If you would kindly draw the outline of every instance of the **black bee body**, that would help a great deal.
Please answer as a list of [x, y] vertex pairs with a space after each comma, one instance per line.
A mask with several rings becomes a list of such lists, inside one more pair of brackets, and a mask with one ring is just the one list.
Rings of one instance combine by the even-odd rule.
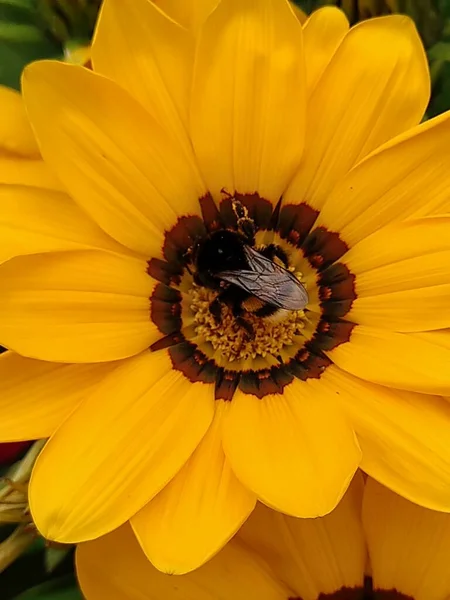
[[243, 247], [246, 242], [245, 238], [240, 233], [229, 230], [220, 230], [213, 233], [200, 243], [195, 254], [195, 263], [196, 271], [200, 283], [212, 289], [219, 289], [224, 287], [221, 282], [220, 278], [216, 275], [223, 271], [237, 271], [249, 268], [247, 260], [243, 251]]
[[308, 301], [306, 290], [294, 275], [287, 269], [288, 263], [285, 251], [273, 244], [259, 248], [254, 248], [254, 223], [248, 218], [245, 207], [235, 201], [235, 211], [238, 218], [238, 231], [226, 229], [213, 232], [193, 249], [194, 263], [196, 271], [194, 277], [197, 284], [219, 291], [218, 297], [210, 304], [210, 309], [216, 320], [220, 321], [223, 303], [229, 306], [240, 325], [251, 334], [253, 329], [244, 317], [246, 312], [262, 318], [270, 317], [275, 320], [277, 315], [285, 317], [288, 312], [303, 309]]

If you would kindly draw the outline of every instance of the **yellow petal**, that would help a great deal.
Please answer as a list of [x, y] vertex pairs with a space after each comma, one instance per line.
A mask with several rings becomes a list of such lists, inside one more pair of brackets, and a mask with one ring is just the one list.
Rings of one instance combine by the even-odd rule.
[[16, 157], [9, 155], [0, 155], [0, 184], [14, 184], [32, 186], [49, 190], [62, 190], [62, 185], [51, 171], [46, 163], [40, 158], [28, 158]]
[[282, 395], [268, 395], [261, 399], [238, 391], [235, 395], [224, 425], [224, 449], [233, 469], [240, 480], [255, 493], [262, 502], [282, 512], [299, 517], [315, 517], [329, 513], [337, 504], [345, 492], [360, 460], [360, 452], [352, 429], [336, 409], [318, 380], [296, 381], [285, 387]]
[[0, 357], [0, 378], [2, 382], [2, 392], [0, 396], [0, 412], [2, 416], [0, 423], [0, 441], [8, 441], [37, 439], [49, 437], [98, 383], [118, 365], [114, 363], [79, 365], [71, 365], [38, 361], [22, 357], [12, 352], [4, 352]]
[[397, 331], [416, 331], [436, 329], [442, 329], [450, 326], [450, 313], [447, 309], [450, 304], [450, 225], [450, 217], [431, 217], [397, 223], [376, 232], [353, 247], [342, 259], [356, 276], [355, 287], [357, 298], [353, 301], [351, 309], [346, 318], [357, 323]]
[[362, 452], [361, 468], [373, 477], [399, 494], [422, 505], [438, 510], [450, 511], [450, 447], [448, 441], [448, 433], [450, 426], [450, 403], [438, 397], [396, 390], [368, 383], [344, 373], [335, 368], [329, 368], [323, 377], [324, 385], [330, 385], [330, 391], [339, 390], [335, 400], [341, 404], [356, 431]]
[[307, 85], [307, 90], [308, 96], [310, 96], [331, 60], [338, 47], [349, 29], [349, 24], [344, 12], [334, 7], [328, 6], [315, 10], [307, 20], [303, 27], [304, 36], [304, 47], [306, 67]]
[[340, 45], [309, 101], [304, 159], [284, 198], [288, 202], [298, 203], [304, 201], [316, 208], [321, 208], [338, 180], [358, 162], [381, 144], [398, 134], [419, 123], [429, 99], [429, 77], [425, 52], [413, 22], [407, 17], [397, 15], [364, 21], [352, 28]]
[[[371, 278], [371, 272], [383, 267], [419, 256], [442, 252], [450, 249], [450, 216], [435, 216], [394, 222], [378, 230], [362, 239], [339, 260], [345, 263], [351, 271], [357, 277], [361, 292], [365, 292], [366, 288], [360, 276], [366, 274]], [[388, 281], [380, 291], [387, 291], [395, 281]]]
[[341, 238], [351, 246], [385, 225], [411, 217], [450, 212], [450, 198], [448, 191], [450, 184], [450, 111], [426, 122], [383, 146], [352, 170], [335, 188], [330, 194], [319, 216], [317, 223], [339, 232]]
[[195, 32], [200, 28], [208, 16], [216, 7], [221, 0], [152, 0], [156, 5], [170, 17], [185, 28], [191, 29]]
[[0, 267], [0, 292], [2, 300], [2, 309], [0, 313], [0, 340], [3, 345], [31, 358], [61, 362], [102, 362], [131, 356], [149, 347], [160, 335], [150, 319], [150, 299], [155, 285], [146, 272], [146, 262], [98, 251], [81, 251], [25, 256], [10, 260]]
[[157, 121], [182, 144], [186, 153], [194, 160], [187, 133], [188, 108], [194, 56], [194, 39], [191, 34], [169, 19], [149, 0], [134, 0], [130, 3], [125, 3], [121, 0], [105, 0], [102, 7], [92, 47], [92, 58], [94, 70], [114, 80], [141, 102]]
[[286, 600], [295, 595], [285, 584], [276, 580], [268, 565], [234, 538], [219, 554], [202, 567], [187, 575], [175, 576], [161, 573], [154, 568], [140, 549], [129, 526], [125, 525], [112, 533], [99, 539], [81, 544], [77, 549], [76, 558], [77, 573], [82, 591], [87, 600], [168, 600], [246, 600], [257, 598], [264, 600]]
[[363, 508], [363, 518], [368, 544], [374, 585], [375, 589], [395, 590], [415, 600], [446, 600], [450, 594], [450, 571], [448, 567], [448, 557], [450, 553], [450, 515], [424, 509], [394, 494], [376, 482], [369, 479], [366, 485]]
[[193, 144], [208, 188], [219, 198], [223, 187], [227, 192], [256, 193], [276, 203], [300, 161], [303, 144], [305, 93], [301, 26], [286, 0], [223, 0], [206, 23], [200, 38], [195, 68], [191, 109], [191, 123]]
[[16, 91], [4, 86], [0, 86], [0, 153], [9, 153], [23, 157], [30, 158], [40, 158], [40, 153], [27, 116], [21, 95]]
[[450, 329], [441, 330], [429, 332], [422, 332], [413, 334], [413, 337], [427, 341], [443, 347], [450, 350]]
[[164, 487], [188, 459], [206, 431], [213, 417], [214, 401], [211, 387], [203, 383], [190, 384], [181, 373], [173, 370], [169, 357], [163, 352], [153, 354], [147, 352], [127, 361], [104, 380], [57, 431], [45, 447], [34, 468], [30, 486], [30, 505], [34, 521], [45, 537], [62, 542], [77, 542], [95, 538], [112, 530], [129, 519]]
[[98, 249], [121, 253], [129, 252], [108, 236], [90, 219], [85, 215], [69, 197], [64, 194], [25, 186], [6, 186], [0, 186], [0, 238], [2, 242], [0, 249], [0, 262], [19, 255], [69, 250], [92, 249]]
[[377, 273], [373, 273], [374, 277], [383, 277], [383, 284], [391, 277], [399, 276], [398, 284], [412, 289], [383, 294], [360, 297], [355, 300], [347, 317], [351, 321], [364, 325], [400, 332], [415, 332], [425, 330], [436, 330], [450, 326], [450, 284], [436, 283], [443, 280], [449, 281], [450, 273], [450, 252], [429, 256], [427, 260], [423, 257], [401, 263], [392, 268], [380, 269]]
[[328, 516], [314, 519], [299, 519], [287, 516], [258, 504], [254, 512], [241, 529], [238, 536], [248, 546], [265, 558], [279, 579], [286, 582], [303, 600], [316, 600], [326, 594], [331, 594], [343, 587], [349, 588], [362, 587], [366, 560], [366, 550], [361, 521], [361, 510], [363, 491], [363, 481], [361, 473], [357, 473], [349, 488], [340, 503]]
[[327, 353], [333, 362], [345, 371], [368, 381], [390, 387], [424, 393], [445, 395], [450, 393], [450, 350], [433, 343], [432, 338], [428, 341], [403, 333], [394, 332], [358, 325], [353, 330], [349, 342], [342, 344]]
[[253, 510], [256, 500], [255, 496], [240, 483], [232, 471], [222, 449], [222, 428], [225, 411], [229, 409], [229, 405], [219, 401], [216, 405], [215, 417], [208, 431], [187, 463], [168, 485], [147, 505], [133, 517], [131, 523], [143, 549], [150, 560], [161, 571], [177, 574], [185, 573], [198, 567], [209, 559], [226, 544]]
[[203, 184], [179, 148], [143, 108], [143, 107], [115, 83], [84, 68], [51, 61], [41, 61], [28, 66], [25, 71], [23, 84], [25, 101], [45, 159], [49, 163], [74, 199], [106, 232], [126, 246], [149, 257], [160, 255], [165, 229], [171, 229], [180, 214], [191, 214], [199, 211], [198, 198], [204, 194]]

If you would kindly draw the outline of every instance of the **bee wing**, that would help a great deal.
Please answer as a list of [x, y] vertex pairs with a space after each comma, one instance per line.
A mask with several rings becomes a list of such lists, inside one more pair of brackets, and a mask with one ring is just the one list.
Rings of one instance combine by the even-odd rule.
[[219, 278], [235, 285], [253, 295], [262, 301], [278, 308], [289, 310], [299, 310], [304, 308], [309, 300], [306, 290], [292, 273], [261, 254], [247, 245], [245, 251], [250, 270], [223, 271], [217, 274]]

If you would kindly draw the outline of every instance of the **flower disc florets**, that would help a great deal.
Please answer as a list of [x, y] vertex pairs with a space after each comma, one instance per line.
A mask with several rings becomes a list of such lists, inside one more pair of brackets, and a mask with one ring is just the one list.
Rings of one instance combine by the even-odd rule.
[[[330, 363], [324, 352], [349, 339], [353, 324], [341, 320], [349, 310], [355, 295], [353, 277], [346, 267], [335, 261], [347, 250], [338, 235], [322, 228], [310, 231], [317, 214], [305, 205], [278, 205], [274, 208], [270, 202], [255, 194], [225, 194], [218, 209], [210, 196], [199, 199], [203, 217], [183, 216], [166, 235], [163, 251], [166, 261], [152, 259], [149, 263], [149, 274], [159, 281], [151, 300], [151, 317], [165, 337], [152, 345], [153, 351], [168, 347], [174, 367], [180, 370], [192, 381], [215, 382], [216, 398], [231, 400], [236, 389], [262, 397], [267, 394], [279, 392], [296, 377], [304, 380], [319, 377]], [[308, 288], [309, 300], [305, 310], [287, 311], [275, 318], [255, 316], [251, 304], [259, 300], [251, 297], [247, 302], [245, 316], [237, 319], [226, 302], [222, 305], [219, 319], [211, 311], [212, 302], [219, 296], [217, 290], [197, 284], [193, 249], [213, 232], [223, 229], [238, 231], [238, 221], [233, 206], [236, 201], [241, 203], [255, 227], [255, 250], [272, 243], [286, 258], [286, 267]]]
[[262, 318], [249, 313], [246, 318], [253, 331], [253, 335], [249, 335], [236, 320], [228, 306], [223, 306], [222, 319], [218, 323], [211, 313], [210, 306], [218, 294], [206, 288], [193, 284], [190, 294], [192, 298], [191, 310], [194, 316], [195, 324], [195, 332], [199, 338], [210, 343], [214, 351], [219, 353], [226, 359], [230, 361], [255, 359], [259, 357], [265, 358], [269, 355], [275, 358], [279, 356], [285, 346], [290, 346], [295, 343], [302, 343], [302, 331], [305, 327], [305, 314], [303, 310], [288, 312], [281, 321]]

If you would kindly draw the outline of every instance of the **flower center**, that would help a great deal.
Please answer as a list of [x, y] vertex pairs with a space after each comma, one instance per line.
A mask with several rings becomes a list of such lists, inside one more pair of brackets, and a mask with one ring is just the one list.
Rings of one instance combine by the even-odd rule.
[[302, 333], [305, 327], [305, 314], [304, 310], [292, 311], [286, 311], [280, 315], [265, 318], [256, 316], [250, 309], [255, 308], [261, 308], [260, 302], [255, 297], [248, 300], [246, 305], [249, 309], [245, 318], [251, 333], [243, 327], [232, 313], [230, 307], [225, 305], [222, 310], [221, 320], [217, 321], [210, 311], [210, 306], [217, 297], [218, 293], [203, 287], [194, 284], [190, 292], [191, 301], [190, 308], [194, 316], [196, 336], [211, 344], [213, 351], [221, 354], [229, 361], [241, 360], [246, 361], [260, 357], [265, 358], [270, 355], [276, 358], [280, 356], [286, 346], [303, 343], [304, 339]]
[[199, 200], [203, 218], [184, 215], [166, 235], [163, 250], [164, 260], [151, 259], [148, 264], [148, 273], [158, 282], [151, 299], [151, 318], [161, 332], [161, 339], [150, 347], [153, 351], [167, 349], [175, 369], [181, 371], [189, 380], [215, 384], [216, 399], [231, 400], [236, 389], [262, 398], [268, 394], [279, 393], [295, 379], [319, 378], [330, 363], [326, 352], [349, 339], [353, 324], [344, 320], [355, 297], [354, 278], [345, 265], [337, 261], [348, 250], [337, 234], [321, 228], [312, 229], [318, 213], [305, 204], [281, 206], [281, 202], [276, 206], [256, 195], [225, 194], [218, 208], [209, 195]]

